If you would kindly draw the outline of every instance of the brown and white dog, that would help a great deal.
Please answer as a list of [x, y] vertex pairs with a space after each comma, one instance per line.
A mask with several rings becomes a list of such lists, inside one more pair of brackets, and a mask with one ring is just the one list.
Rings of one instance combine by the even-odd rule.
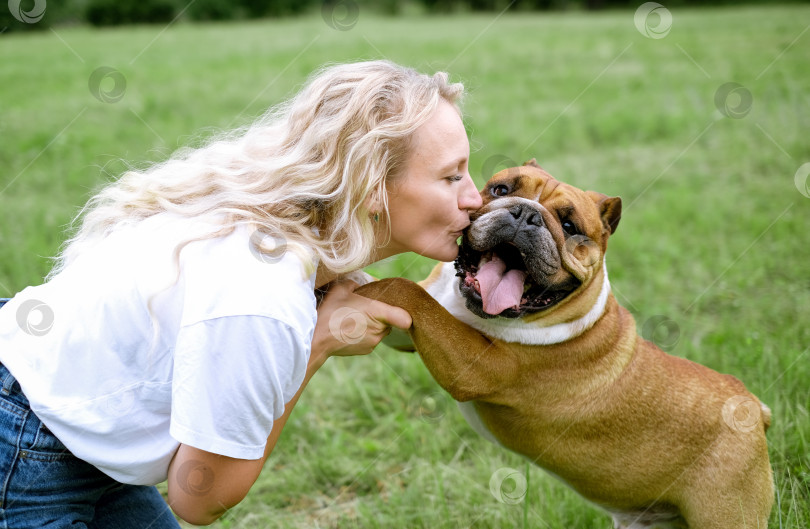
[[612, 296], [604, 259], [609, 237], [616, 231], [621, 215], [621, 199], [583, 191], [554, 179], [532, 160], [521, 167], [504, 170], [493, 176], [481, 193], [484, 201], [464, 236], [457, 261], [438, 265], [421, 286], [401, 278], [386, 279], [359, 287], [356, 293], [405, 308], [413, 318], [409, 336], [434, 379], [456, 400], [469, 424], [486, 438], [524, 456], [562, 480], [587, 499], [612, 513], [616, 528], [765, 529], [773, 501], [773, 483], [765, 435], [771, 412], [735, 378], [665, 353], [637, 335], [634, 317]]

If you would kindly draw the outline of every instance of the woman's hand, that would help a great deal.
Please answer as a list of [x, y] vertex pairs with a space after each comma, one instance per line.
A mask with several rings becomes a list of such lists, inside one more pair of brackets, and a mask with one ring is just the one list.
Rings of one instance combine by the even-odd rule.
[[390, 332], [392, 326], [407, 330], [412, 324], [411, 317], [404, 309], [366, 298], [353, 292], [359, 285], [352, 281], [340, 281], [329, 285], [328, 291], [318, 308], [318, 317], [313, 339], [312, 354], [324, 361], [330, 356], [341, 356], [362, 355], [370, 353], [379, 342]]

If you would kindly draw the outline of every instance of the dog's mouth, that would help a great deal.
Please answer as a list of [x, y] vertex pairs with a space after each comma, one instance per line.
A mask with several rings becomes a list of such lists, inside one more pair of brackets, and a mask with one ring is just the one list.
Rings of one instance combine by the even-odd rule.
[[497, 316], [515, 318], [549, 309], [568, 297], [581, 283], [572, 276], [564, 283], [555, 285], [545, 284], [535, 280], [527, 267], [525, 254], [513, 243], [504, 243], [482, 252], [472, 249], [463, 241], [455, 262], [456, 274], [460, 279], [459, 287], [462, 293], [467, 299], [468, 308], [481, 317], [490, 318]]

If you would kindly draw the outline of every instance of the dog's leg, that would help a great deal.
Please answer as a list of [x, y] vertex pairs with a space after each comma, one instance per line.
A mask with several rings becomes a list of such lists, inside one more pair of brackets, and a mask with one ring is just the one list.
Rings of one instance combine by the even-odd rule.
[[457, 401], [486, 400], [497, 402], [497, 392], [505, 387], [505, 382], [513, 379], [517, 369], [517, 363], [508, 349], [493, 342], [481, 333], [455, 318], [420, 286], [404, 278], [389, 278], [361, 286], [355, 292], [364, 296], [403, 308], [409, 312], [413, 321], [409, 333], [424, 363], [435, 380]]
[[693, 487], [693, 493], [682, 506], [682, 513], [687, 521], [689, 529], [767, 529], [769, 515], [772, 509], [774, 493], [770, 466], [767, 459], [762, 458], [759, 462], [731, 479], [717, 480], [713, 483], [711, 478], [705, 480], [701, 487]]

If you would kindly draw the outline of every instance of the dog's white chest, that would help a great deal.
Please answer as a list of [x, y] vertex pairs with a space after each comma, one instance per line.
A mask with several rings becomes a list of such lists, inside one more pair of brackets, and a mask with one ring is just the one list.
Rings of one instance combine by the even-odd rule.
[[495, 436], [487, 429], [480, 417], [472, 401], [468, 402], [457, 402], [458, 407], [462, 415], [470, 427], [481, 436], [496, 445], [502, 446]]

